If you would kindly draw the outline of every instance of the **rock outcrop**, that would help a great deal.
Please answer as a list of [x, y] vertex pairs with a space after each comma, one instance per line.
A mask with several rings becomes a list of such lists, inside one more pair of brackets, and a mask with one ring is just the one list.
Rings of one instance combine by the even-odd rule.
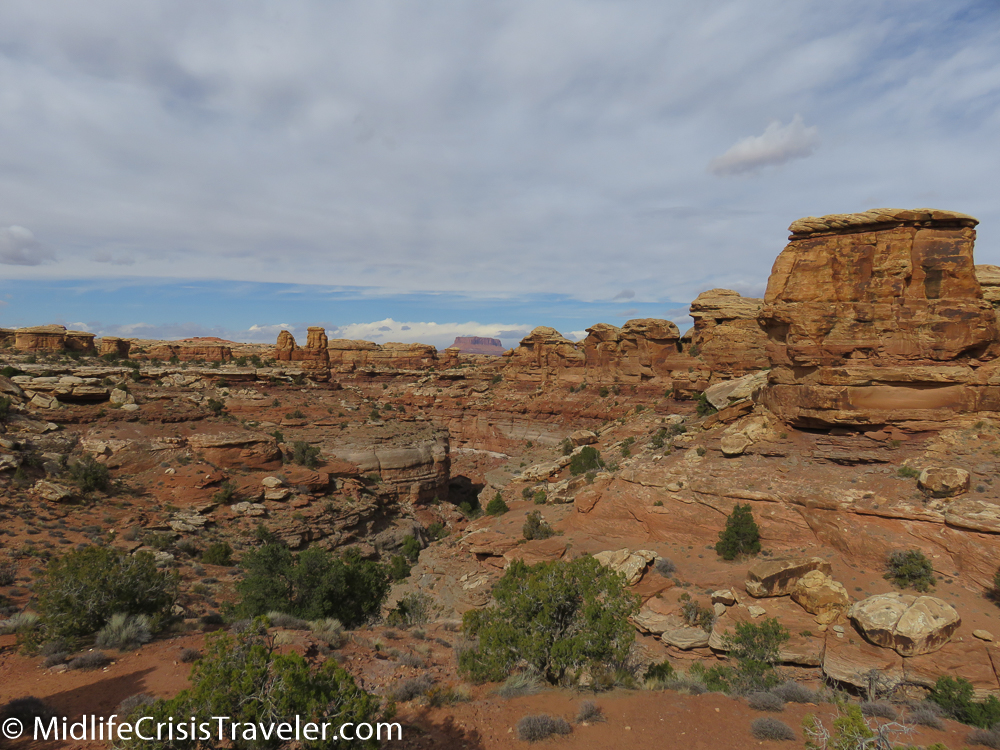
[[273, 436], [247, 431], [238, 430], [214, 434], [198, 433], [188, 437], [189, 445], [200, 453], [211, 463], [218, 466], [228, 468], [259, 469], [276, 469], [282, 467], [281, 454]]
[[700, 294], [691, 304], [690, 314], [694, 321], [694, 328], [691, 334], [692, 354], [703, 360], [711, 369], [714, 378], [735, 378], [770, 367], [767, 353], [767, 337], [757, 320], [763, 303], [761, 299], [743, 297], [735, 291], [724, 289], [713, 289]]
[[655, 552], [648, 550], [638, 550], [634, 551], [625, 548], [617, 550], [611, 550], [595, 553], [594, 557], [599, 563], [617, 573], [622, 574], [629, 585], [633, 585], [639, 582], [648, 567], [657, 557]]
[[99, 356], [105, 356], [110, 355], [121, 358], [128, 358], [131, 346], [131, 342], [126, 339], [105, 336], [100, 339]]
[[1000, 308], [1000, 266], [983, 264], [975, 266], [975, 275], [980, 284], [983, 294], [983, 298], [991, 304], [995, 310]]
[[435, 367], [438, 361], [437, 349], [433, 346], [419, 343], [409, 344], [391, 342], [380, 345], [370, 341], [358, 340], [335, 339], [328, 342], [328, 355], [331, 368], [337, 372], [348, 373], [365, 369], [401, 369], [408, 370], [425, 369]]
[[985, 299], [972, 262], [976, 219], [965, 214], [929, 209], [877, 209], [862, 213], [803, 219], [792, 223], [790, 241], [773, 266], [759, 320], [769, 338], [770, 383], [761, 400], [784, 421], [803, 427], [828, 427], [836, 425], [900, 425], [915, 429], [935, 427], [959, 414], [1000, 410], [1000, 374], [996, 370], [998, 327], [993, 306]]
[[454, 342], [450, 348], [457, 349], [460, 353], [485, 355], [494, 356], [502, 356], [505, 350], [500, 339], [474, 336], [466, 337], [459, 336], [455, 338]]
[[699, 392], [708, 386], [711, 373], [706, 363], [681, 352], [680, 335], [676, 325], [669, 321], [656, 319], [635, 319], [620, 327], [607, 324], [597, 324], [587, 329], [589, 335], [581, 342], [570, 341], [553, 328], [538, 327], [522, 340], [517, 348], [506, 353], [505, 379], [532, 383], [563, 382], [573, 385], [585, 382], [597, 384], [612, 383], [637, 384], [657, 379], [684, 396]]
[[948, 642], [961, 623], [961, 619], [953, 607], [940, 599], [930, 596], [915, 596], [896, 593], [890, 593], [873, 596], [858, 602], [851, 608], [850, 615], [861, 633], [873, 644], [894, 650], [902, 656], [913, 656], [931, 653], [938, 650]]
[[841, 583], [834, 580], [823, 572], [819, 570], [813, 570], [802, 576], [792, 588], [791, 593], [791, 598], [808, 612], [816, 616], [817, 621], [823, 624], [831, 623], [835, 621], [850, 608], [850, 599], [846, 589]]
[[328, 348], [328, 340], [324, 327], [308, 327], [307, 332], [307, 342], [304, 348], [297, 345], [293, 335], [287, 330], [280, 331], [274, 353], [274, 358], [281, 362], [297, 362], [310, 379], [320, 381], [329, 380], [330, 370], [330, 358]]
[[831, 570], [830, 563], [820, 558], [813, 557], [809, 558], [793, 558], [770, 560], [762, 560], [754, 563], [748, 570], [745, 585], [747, 592], [757, 598], [783, 596], [791, 592], [799, 580], [811, 571], [819, 571], [829, 576]]
[[67, 330], [64, 325], [50, 325], [22, 328], [14, 330], [14, 347], [22, 351], [60, 351], [65, 350], [86, 353], [95, 353], [94, 341], [95, 335], [88, 332]]
[[134, 348], [130, 350], [130, 357], [151, 360], [190, 362], [202, 361], [207, 362], [229, 362], [233, 356], [231, 346], [215, 343], [189, 343], [182, 341], [133, 340], [132, 344]]

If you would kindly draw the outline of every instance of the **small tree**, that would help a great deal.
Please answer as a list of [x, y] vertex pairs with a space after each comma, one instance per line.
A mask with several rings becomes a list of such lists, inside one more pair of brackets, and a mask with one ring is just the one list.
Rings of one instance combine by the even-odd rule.
[[540, 511], [531, 511], [527, 516], [522, 528], [522, 533], [525, 540], [548, 539], [556, 533], [552, 528], [541, 516]]
[[493, 516], [499, 516], [508, 512], [509, 508], [503, 499], [501, 494], [499, 491], [495, 494], [494, 498], [489, 501], [486, 508], [486, 514]]
[[[198, 721], [209, 721], [209, 717], [223, 717], [224, 734], [236, 733], [236, 742], [228, 747], [256, 750], [286, 746], [287, 742], [271, 732], [267, 738], [259, 729], [298, 717], [302, 723], [327, 722], [336, 726], [348, 722], [356, 724], [377, 721], [379, 700], [358, 687], [351, 676], [332, 659], [327, 660], [315, 671], [311, 671], [305, 659], [297, 653], [276, 654], [273, 639], [269, 637], [262, 621], [256, 620], [238, 636], [220, 631], [208, 636], [204, 656], [195, 663], [191, 676], [191, 686], [173, 698], [137, 706], [129, 716], [133, 721], [140, 716], [152, 716], [153, 724], [171, 721], [171, 717], [199, 717]], [[158, 750], [220, 747], [214, 721], [208, 724], [210, 739], [132, 740], [124, 743], [122, 747], [151, 748]], [[345, 748], [377, 748], [381, 744], [374, 738], [364, 741], [341, 739], [333, 742], [329, 737], [325, 741], [305, 742], [302, 747]], [[394, 729], [401, 734], [401, 728], [395, 724]]]
[[741, 622], [736, 624], [735, 633], [724, 636], [723, 642], [731, 657], [737, 663], [730, 680], [731, 687], [734, 692], [743, 693], [772, 688], [780, 682], [775, 666], [780, 661], [780, 646], [790, 639], [790, 634], [774, 617], [759, 623]]
[[911, 588], [919, 592], [926, 592], [933, 588], [936, 582], [931, 561], [919, 550], [907, 550], [890, 553], [887, 563], [887, 572], [884, 576], [885, 580], [890, 580], [896, 585], [902, 588]]
[[389, 575], [382, 564], [362, 559], [356, 550], [351, 550], [340, 559], [327, 550], [315, 546], [295, 555], [285, 545], [272, 541], [246, 554], [241, 561], [246, 576], [235, 586], [241, 600], [233, 609], [238, 617], [253, 617], [276, 611], [307, 620], [335, 617], [348, 627], [356, 626], [378, 612], [389, 591]]
[[91, 546], [76, 550], [50, 563], [37, 589], [39, 610], [46, 636], [51, 639], [87, 635], [100, 629], [113, 614], [149, 615], [153, 630], [168, 615], [177, 595], [178, 579], [176, 574], [157, 570], [152, 553], [140, 552], [130, 555], [121, 550]]
[[293, 462], [311, 469], [316, 468], [320, 462], [320, 449], [304, 441], [295, 441], [293, 444], [293, 451], [292, 458]]
[[759, 528], [753, 518], [750, 504], [743, 505], [737, 504], [727, 519], [725, 528], [719, 535], [719, 540], [715, 547], [717, 553], [726, 560], [734, 560], [737, 556], [758, 554], [761, 549]]
[[572, 456], [570, 464], [570, 471], [573, 476], [584, 474], [589, 471], [603, 468], [604, 464], [601, 458], [599, 451], [591, 446], [584, 446], [580, 452]]
[[69, 475], [72, 480], [83, 493], [94, 491], [106, 492], [111, 486], [111, 478], [108, 468], [103, 464], [99, 462], [92, 456], [86, 455], [69, 466]]
[[463, 628], [467, 635], [478, 638], [478, 647], [461, 653], [459, 668], [476, 681], [504, 679], [523, 660], [552, 683], [556, 683], [571, 669], [624, 660], [634, 640], [635, 630], [626, 619], [638, 611], [638, 598], [629, 592], [623, 577], [603, 566], [589, 555], [569, 562], [545, 562], [530, 566], [519, 560], [513, 562], [492, 591], [494, 606], [481, 610], [471, 610], [464, 615]]

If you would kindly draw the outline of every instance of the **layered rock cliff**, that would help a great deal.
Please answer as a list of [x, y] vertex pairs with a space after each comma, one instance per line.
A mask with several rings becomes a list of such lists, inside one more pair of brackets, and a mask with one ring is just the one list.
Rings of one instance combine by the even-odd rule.
[[792, 224], [790, 241], [773, 266], [759, 320], [768, 336], [768, 355], [772, 368], [762, 402], [784, 421], [808, 427], [897, 424], [920, 430], [965, 414], [1000, 410], [1000, 375], [996, 371], [998, 329], [994, 308], [984, 297], [973, 263], [976, 218], [963, 214], [929, 209], [878, 209], [862, 213], [802, 219]]
[[454, 342], [450, 348], [457, 349], [460, 353], [496, 356], [502, 356], [505, 350], [500, 339], [474, 336], [468, 337], [459, 336], [455, 338]]

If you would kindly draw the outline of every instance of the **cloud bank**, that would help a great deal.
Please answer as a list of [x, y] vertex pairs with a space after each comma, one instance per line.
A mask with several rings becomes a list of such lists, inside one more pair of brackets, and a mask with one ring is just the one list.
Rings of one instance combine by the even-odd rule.
[[798, 113], [786, 126], [777, 121], [772, 121], [761, 135], [743, 138], [722, 155], [712, 160], [709, 166], [711, 172], [720, 176], [725, 176], [758, 172], [764, 167], [781, 165], [793, 160], [805, 158], [811, 155], [819, 145], [818, 127], [806, 127]]

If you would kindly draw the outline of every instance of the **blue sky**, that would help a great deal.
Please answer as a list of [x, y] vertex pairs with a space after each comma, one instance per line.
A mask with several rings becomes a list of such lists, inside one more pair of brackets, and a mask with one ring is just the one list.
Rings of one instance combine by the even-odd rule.
[[205, 334], [271, 342], [282, 325], [302, 334], [307, 324], [326, 324], [336, 335], [448, 345], [455, 335], [497, 335], [508, 345], [538, 324], [572, 335], [597, 322], [622, 323], [630, 317], [668, 317], [685, 327], [684, 307], [702, 290], [720, 286], [759, 296], [793, 219], [877, 207], [935, 207], [971, 213], [981, 219], [976, 261], [1000, 263], [1000, 150], [1000, 10], [995, 2], [789, 2], [775, 0], [685, 3], [668, 0], [352, 0], [90, 1], [7, 1], [0, 22], [0, 326], [80, 322], [99, 333], [170, 337]]

